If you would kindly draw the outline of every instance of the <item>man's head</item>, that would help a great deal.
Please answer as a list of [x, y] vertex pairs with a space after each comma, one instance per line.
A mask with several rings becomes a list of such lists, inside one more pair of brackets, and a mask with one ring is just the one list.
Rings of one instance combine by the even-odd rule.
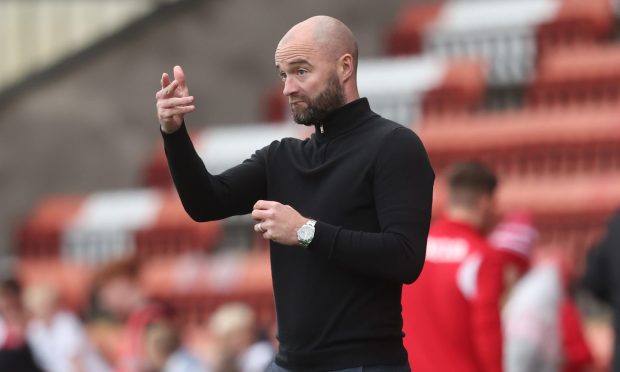
[[13, 279], [5, 279], [0, 281], [0, 316], [7, 315], [7, 313], [12, 313], [21, 311], [21, 298], [22, 290], [21, 286], [17, 280]]
[[340, 21], [334, 18], [326, 16], [315, 16], [296, 25], [287, 32], [278, 44], [275, 54], [275, 65], [284, 84], [283, 94], [288, 98], [294, 120], [298, 123], [308, 125], [321, 123], [330, 112], [358, 98], [356, 78], [358, 55], [357, 43], [350, 29]]
[[171, 355], [182, 345], [181, 338], [181, 331], [171, 321], [164, 319], [159, 319], [148, 324], [145, 331], [143, 339], [144, 343], [144, 351], [147, 365], [154, 371], [159, 371], [163, 369]]
[[103, 266], [95, 276], [94, 281], [94, 289], [98, 303], [104, 310], [121, 319], [125, 319], [130, 314], [141, 307], [146, 302], [146, 296], [140, 286], [139, 281], [140, 263], [134, 258], [124, 258], [109, 263]]
[[495, 211], [495, 201], [494, 196], [498, 181], [494, 173], [483, 165], [475, 162], [465, 162], [455, 164], [451, 169], [448, 176], [449, 189], [448, 212], [451, 218], [462, 220], [471, 224], [482, 231], [486, 230], [492, 223]]
[[252, 343], [256, 342], [256, 320], [255, 315], [252, 309], [243, 303], [229, 303], [221, 306], [211, 315], [208, 325], [209, 332], [218, 345], [219, 351], [222, 355], [237, 356], [243, 354]]
[[60, 294], [57, 288], [51, 285], [43, 284], [38, 284], [27, 287], [24, 294], [24, 304], [26, 308], [30, 313], [30, 314], [36, 318], [47, 321], [51, 320], [58, 309], [60, 304]]

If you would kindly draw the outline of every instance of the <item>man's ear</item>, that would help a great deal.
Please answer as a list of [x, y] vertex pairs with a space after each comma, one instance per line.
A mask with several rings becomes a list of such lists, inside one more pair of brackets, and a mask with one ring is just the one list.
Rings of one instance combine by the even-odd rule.
[[343, 83], [350, 79], [353, 75], [354, 71], [354, 66], [353, 59], [352, 55], [347, 53], [341, 56], [339, 60], [338, 66], [338, 70], [341, 82]]

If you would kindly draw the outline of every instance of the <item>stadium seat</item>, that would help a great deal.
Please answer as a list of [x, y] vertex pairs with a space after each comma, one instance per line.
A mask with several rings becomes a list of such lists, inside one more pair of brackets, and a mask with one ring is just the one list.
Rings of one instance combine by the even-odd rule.
[[18, 236], [18, 245], [19, 253], [22, 258], [61, 258], [67, 261], [100, 264], [121, 256], [133, 254], [143, 255], [176, 254], [190, 250], [209, 250], [216, 244], [220, 236], [221, 226], [220, 222], [198, 223], [191, 220], [184, 211], [178, 198], [174, 193], [148, 189], [96, 193], [80, 197], [52, 197], [42, 201], [25, 221]]
[[534, 80], [528, 87], [526, 97], [526, 104], [533, 107], [556, 106], [564, 107], [577, 104], [619, 103], [620, 97], [620, 46], [616, 44], [597, 46], [593, 45], [555, 50], [546, 54], [540, 59]]
[[594, 0], [585, 2], [577, 0], [509, 0], [500, 2], [491, 0], [478, 0], [476, 1], [456, 1], [427, 5], [411, 4], [400, 13], [390, 32], [388, 51], [394, 54], [417, 53], [423, 52], [441, 56], [466, 56], [486, 58], [490, 63], [489, 80], [494, 84], [519, 84], [525, 82], [535, 69], [536, 59], [539, 53], [563, 45], [573, 45], [586, 42], [592, 43], [612, 35], [613, 27], [613, 13], [609, 0]]
[[611, 172], [620, 172], [620, 106], [614, 105], [598, 106], [592, 107], [574, 107], [562, 110], [527, 110], [446, 118], [434, 118], [423, 121], [418, 133], [425, 144], [435, 171], [440, 174], [449, 165], [458, 160], [477, 160], [485, 162], [494, 169], [503, 177], [520, 177], [531, 178], [538, 177], [586, 174], [603, 174]]

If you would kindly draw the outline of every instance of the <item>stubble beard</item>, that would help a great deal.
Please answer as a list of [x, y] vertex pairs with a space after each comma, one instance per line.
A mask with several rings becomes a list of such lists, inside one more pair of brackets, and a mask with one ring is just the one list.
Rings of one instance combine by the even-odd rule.
[[327, 86], [323, 91], [319, 93], [317, 97], [313, 99], [308, 98], [304, 101], [307, 106], [306, 108], [297, 110], [291, 104], [291, 110], [293, 118], [296, 123], [308, 126], [323, 123], [326, 116], [336, 109], [341, 107], [346, 103], [343, 86], [340, 83], [336, 74], [332, 74], [329, 79]]

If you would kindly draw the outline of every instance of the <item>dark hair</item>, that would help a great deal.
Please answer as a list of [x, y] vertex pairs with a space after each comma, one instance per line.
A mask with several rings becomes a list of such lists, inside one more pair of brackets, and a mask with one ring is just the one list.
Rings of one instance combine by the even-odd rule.
[[0, 291], [2, 295], [10, 295], [19, 296], [21, 293], [22, 288], [21, 287], [20, 283], [15, 279], [10, 278], [12, 279], [5, 279], [0, 281]]
[[125, 257], [108, 263], [101, 267], [94, 275], [93, 283], [95, 287], [99, 287], [114, 279], [121, 278], [126, 278], [132, 280], [137, 280], [140, 272], [140, 263], [136, 257]]
[[450, 169], [448, 173], [448, 179], [450, 198], [451, 203], [462, 203], [471, 204], [481, 196], [486, 195], [493, 195], [497, 187], [498, 181], [494, 172], [485, 166], [478, 162], [471, 161], [469, 162], [462, 162], [454, 164]]

